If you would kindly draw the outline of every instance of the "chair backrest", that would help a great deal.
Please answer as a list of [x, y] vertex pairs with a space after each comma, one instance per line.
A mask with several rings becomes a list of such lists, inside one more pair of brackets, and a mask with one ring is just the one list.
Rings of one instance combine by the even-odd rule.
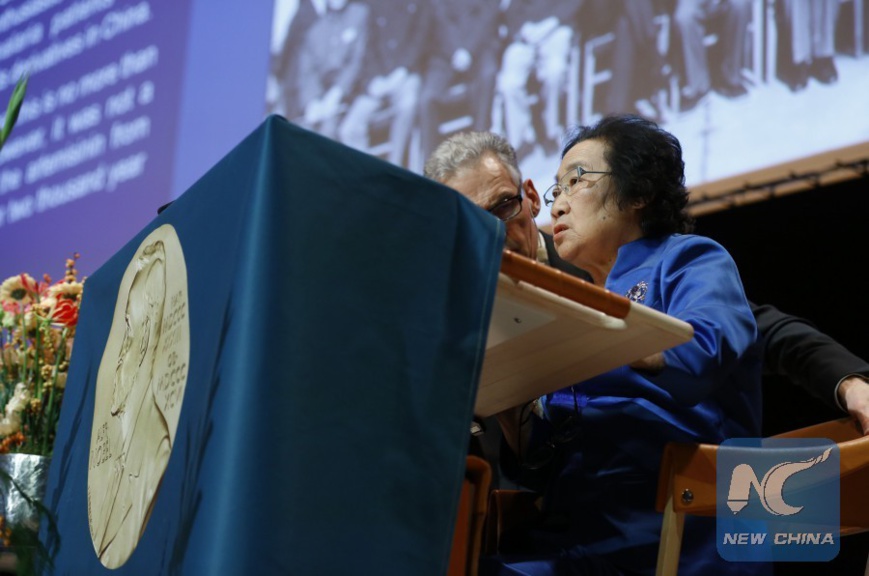
[[542, 517], [540, 506], [541, 494], [526, 490], [506, 489], [492, 490], [489, 499], [489, 508], [485, 524], [482, 554], [491, 555], [514, 552], [517, 546], [521, 546], [529, 529], [537, 525]]
[[[656, 505], [664, 514], [658, 560], [657, 575], [676, 575], [685, 515], [716, 516], [716, 473], [717, 445], [670, 443], [665, 449], [661, 464]], [[773, 436], [777, 438], [826, 438], [838, 444], [840, 461], [840, 534], [843, 536], [869, 530], [869, 436], [863, 436], [855, 422], [847, 417]]]
[[869, 530], [869, 436], [863, 436], [854, 420], [847, 418], [843, 418], [777, 435], [776, 438], [826, 438], [838, 444], [840, 463], [840, 534], [844, 536]]
[[492, 473], [490, 466], [484, 459], [469, 455], [466, 459], [466, 471], [458, 508], [448, 571], [448, 576], [476, 576], [481, 547], [484, 524], [487, 512], [489, 491]]

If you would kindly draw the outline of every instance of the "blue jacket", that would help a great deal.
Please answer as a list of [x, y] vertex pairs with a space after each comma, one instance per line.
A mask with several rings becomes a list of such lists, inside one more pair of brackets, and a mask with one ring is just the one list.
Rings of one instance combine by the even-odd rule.
[[[733, 259], [719, 244], [707, 238], [691, 235], [675, 235], [663, 238], [638, 240], [621, 247], [605, 288], [692, 324], [696, 333], [693, 340], [664, 352], [667, 368], [654, 375], [622, 367], [547, 396], [542, 402], [544, 419], [536, 418], [528, 454], [554, 453], [548, 471], [545, 493], [545, 526], [532, 535], [533, 548], [540, 557], [540, 568], [560, 565], [566, 556], [598, 555], [628, 574], [654, 574], [662, 516], [653, 509], [662, 450], [669, 441], [718, 443], [730, 437], [756, 437], [761, 435], [761, 351], [755, 321]], [[686, 528], [681, 557], [680, 575], [766, 572], [768, 566], [727, 563], [716, 551], [714, 518], [690, 518]]]

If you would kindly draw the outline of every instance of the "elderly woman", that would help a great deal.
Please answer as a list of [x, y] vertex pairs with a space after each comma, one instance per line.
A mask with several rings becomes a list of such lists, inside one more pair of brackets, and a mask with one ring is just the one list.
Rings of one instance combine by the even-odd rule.
[[[692, 324], [696, 335], [690, 342], [543, 397], [525, 412], [524, 421], [531, 430], [516, 458], [517, 468], [542, 473], [544, 498], [544, 524], [529, 534], [523, 559], [489, 558], [482, 567], [485, 574], [654, 574], [662, 516], [654, 510], [660, 460], [665, 444], [670, 441], [719, 443], [728, 438], [760, 436], [760, 361], [756, 326], [735, 265], [728, 253], [711, 239], [689, 234], [692, 222], [684, 211], [687, 201], [681, 147], [677, 139], [651, 122], [636, 116], [610, 116], [591, 127], [581, 127], [566, 141], [555, 183], [543, 196], [551, 209], [553, 238], [559, 257], [589, 272], [597, 285]], [[725, 563], [716, 551], [714, 518], [690, 518], [686, 526], [679, 575], [767, 572], [767, 565]]]

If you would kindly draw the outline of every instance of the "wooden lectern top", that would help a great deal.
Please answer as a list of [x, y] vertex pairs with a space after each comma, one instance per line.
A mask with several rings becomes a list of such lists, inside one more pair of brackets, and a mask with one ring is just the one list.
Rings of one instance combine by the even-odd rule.
[[475, 407], [475, 416], [486, 417], [544, 395], [688, 341], [693, 337], [693, 327], [689, 324], [573, 276], [509, 251], [505, 250], [489, 329], [486, 352]]

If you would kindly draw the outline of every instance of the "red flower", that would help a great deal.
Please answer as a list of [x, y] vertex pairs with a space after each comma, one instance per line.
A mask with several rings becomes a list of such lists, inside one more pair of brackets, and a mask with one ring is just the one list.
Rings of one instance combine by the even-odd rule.
[[76, 326], [78, 319], [79, 309], [76, 302], [68, 299], [60, 298], [57, 302], [52, 313], [52, 321], [70, 327]]

